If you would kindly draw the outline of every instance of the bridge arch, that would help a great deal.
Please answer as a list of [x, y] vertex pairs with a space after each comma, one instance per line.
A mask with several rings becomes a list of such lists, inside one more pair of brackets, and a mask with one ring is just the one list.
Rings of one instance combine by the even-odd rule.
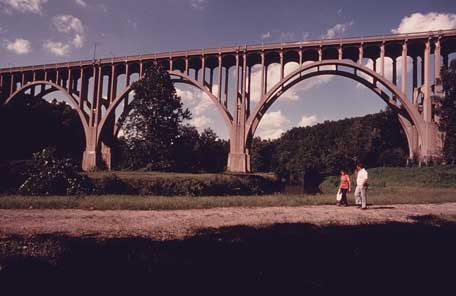
[[[409, 154], [411, 158], [417, 149], [413, 134], [410, 130], [411, 127], [415, 126], [417, 134], [420, 139], [424, 136], [423, 128], [425, 124], [420, 114], [417, 110], [407, 98], [406, 94], [402, 93], [393, 83], [372, 70], [362, 65], [352, 61], [333, 59], [305, 64], [294, 71], [270, 88], [268, 92], [263, 95], [247, 120], [245, 138], [246, 148], [250, 147], [253, 137], [262, 118], [267, 111], [280, 96], [293, 86], [300, 82], [312, 77], [323, 75], [334, 75], [346, 77], [362, 84], [370, 89], [386, 102], [395, 112], [399, 114], [399, 121], [405, 132], [410, 152]], [[363, 76], [369, 77], [373, 81], [383, 85], [400, 103], [400, 106], [385, 92]], [[338, 67], [351, 68], [354, 72], [352, 73], [345, 71], [339, 70]], [[334, 66], [335, 70], [321, 69], [327, 66]], [[364, 76], [356, 75], [358, 71]]]
[[55, 91], [60, 91], [68, 100], [68, 101], [76, 112], [77, 112], [84, 130], [84, 134], [86, 139], [86, 143], [89, 141], [88, 136], [88, 120], [87, 116], [79, 106], [77, 99], [72, 96], [65, 88], [51, 81], [40, 80], [38, 81], [30, 82], [21, 87], [14, 92], [5, 100], [4, 105], [5, 106], [15, 99], [19, 94], [22, 94], [36, 86], [45, 85], [51, 86], [52, 87], [39, 94], [41, 98], [42, 97], [51, 93]]
[[[224, 105], [221, 104], [216, 96], [211, 92], [207, 86], [183, 73], [177, 70], [173, 71], [167, 71], [172, 76], [181, 77], [178, 79], [172, 79], [172, 83], [182, 83], [194, 86], [195, 87], [200, 90], [208, 96], [213, 102], [222, 116], [226, 125], [228, 132], [231, 128], [233, 119], [232, 120], [232, 116]], [[133, 89], [133, 84], [131, 84], [120, 94], [119, 94], [109, 106], [104, 115], [99, 125], [97, 139], [101, 139], [100, 138], [106, 126], [106, 124], [109, 119], [113, 114], [120, 103], [130, 94]], [[114, 134], [118, 134], [119, 127], [116, 127]], [[124, 112], [128, 111], [128, 109], [123, 111]]]

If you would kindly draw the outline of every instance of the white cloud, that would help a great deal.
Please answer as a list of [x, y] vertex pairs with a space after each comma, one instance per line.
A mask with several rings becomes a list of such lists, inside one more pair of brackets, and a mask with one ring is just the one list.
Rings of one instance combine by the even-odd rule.
[[45, 3], [49, 0], [0, 0], [0, 2], [5, 12], [9, 14], [13, 14], [15, 12], [26, 13], [30, 12], [31, 13], [40, 14], [40, 16], [43, 12], [43, 7]]
[[198, 131], [201, 131], [210, 126], [213, 122], [210, 118], [204, 115], [199, 115], [190, 120], [190, 124], [196, 127]]
[[333, 27], [328, 29], [326, 33], [321, 37], [325, 39], [330, 39], [335, 38], [340, 36], [346, 32], [353, 26], [354, 22], [353, 20], [348, 23], [341, 23], [337, 24]]
[[191, 104], [195, 102], [196, 98], [195, 94], [193, 91], [187, 90], [183, 90], [179, 88], [176, 88], [176, 95], [180, 97], [184, 104]]
[[200, 115], [204, 113], [210, 109], [212, 107], [216, 107], [211, 104], [213, 104], [211, 100], [206, 94], [202, 93], [201, 98], [199, 102], [194, 108], [194, 112], [196, 115]]
[[53, 17], [52, 22], [54, 27], [60, 32], [69, 34], [70, 33], [77, 33], [81, 34], [84, 33], [84, 28], [81, 20], [78, 18], [71, 15], [60, 15]]
[[43, 44], [43, 48], [49, 52], [57, 56], [64, 56], [70, 53], [70, 46], [67, 44], [61, 42], [57, 42], [49, 40]]
[[264, 115], [259, 124], [257, 133], [256, 134], [260, 137], [264, 139], [275, 139], [281, 136], [285, 129], [291, 122], [283, 115], [281, 110], [277, 110], [279, 111], [274, 111], [268, 112]]
[[79, 34], [76, 34], [72, 41], [73, 46], [76, 48], [82, 48], [84, 44], [85, 39], [83, 35]]
[[17, 54], [23, 55], [28, 53], [32, 51], [32, 49], [30, 41], [20, 38], [18, 38], [13, 41], [5, 40], [5, 45], [6, 49]]
[[392, 33], [403, 33], [420, 32], [441, 30], [452, 29], [456, 29], [456, 14], [431, 12], [426, 14], [414, 13], [409, 16], [404, 17], [397, 28], [391, 30]]
[[312, 126], [318, 123], [318, 117], [315, 115], [308, 116], [304, 115], [301, 118], [300, 122], [299, 120], [298, 126], [303, 127]]
[[206, 7], [208, 3], [208, 0], [190, 0], [190, 6], [195, 9], [200, 10], [204, 10]]
[[75, 0], [75, 3], [80, 6], [85, 8], [87, 7], [87, 3], [83, 0]]
[[184, 104], [184, 107], [188, 108], [192, 112], [193, 118], [188, 122], [197, 128], [200, 132], [211, 125], [214, 122], [211, 118], [216, 108], [213, 104], [212, 100], [203, 92], [197, 89], [193, 88], [188, 88], [186, 87], [182, 88], [176, 87], [176, 93], [181, 99]]
[[[332, 80], [333, 76], [329, 75], [320, 75], [322, 76], [317, 76], [299, 83], [289, 89], [279, 97], [280, 100], [293, 101], [297, 101], [301, 97], [299, 94], [305, 91], [307, 91], [313, 88], [327, 83]], [[261, 97], [261, 68], [257, 67], [252, 70], [251, 79], [252, 79], [251, 88], [251, 98], [250, 96], [252, 102], [258, 102]], [[272, 88], [274, 85], [280, 81], [280, 64], [273, 64], [268, 67], [268, 90]], [[296, 63], [289, 63], [285, 65], [284, 74], [285, 76], [291, 73], [299, 68], [299, 65]], [[312, 62], [304, 62], [304, 65]]]
[[343, 10], [343, 8], [339, 8], [341, 9], [338, 9], [337, 14], [340, 15], [342, 14]]
[[[78, 18], [74, 16], [70, 15], [60, 15], [53, 17], [52, 22], [53, 26], [58, 32], [66, 34], [74, 34], [71, 40], [66, 43], [60, 42], [51, 42], [51, 47], [47, 47], [49, 41], [46, 42], [47, 45], [44, 47], [51, 52], [55, 54], [60, 56], [68, 54], [70, 50], [70, 45], [76, 48], [83, 48], [85, 41], [85, 30], [82, 21]], [[52, 50], [48, 49], [52, 47]]]
[[271, 38], [271, 32], [269, 31], [261, 35], [261, 39], [263, 40]]

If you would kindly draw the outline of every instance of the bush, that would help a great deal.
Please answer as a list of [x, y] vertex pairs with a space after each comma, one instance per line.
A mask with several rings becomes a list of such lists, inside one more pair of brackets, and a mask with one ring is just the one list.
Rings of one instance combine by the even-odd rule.
[[118, 177], [117, 175], [113, 174], [114, 175], [104, 176], [96, 183], [96, 186], [94, 191], [98, 194], [131, 194], [135, 192], [135, 190], [127, 183]]
[[78, 173], [70, 159], [60, 159], [55, 156], [55, 149], [43, 149], [42, 151], [34, 154], [33, 157], [34, 162], [28, 173], [28, 177], [25, 181], [19, 188], [19, 193], [23, 195], [72, 195], [83, 194], [92, 192], [91, 180], [86, 176], [78, 174]]
[[197, 175], [193, 176], [178, 176], [174, 175], [170, 176], [159, 175], [153, 176], [149, 175], [145, 175], [141, 177], [128, 177], [120, 178], [116, 175], [111, 175], [93, 179], [96, 188], [96, 192], [100, 194], [133, 194], [163, 196], [196, 196], [231, 195], [250, 195], [271, 194], [280, 190], [279, 182], [273, 179], [255, 175], [216, 175], [203, 178]]

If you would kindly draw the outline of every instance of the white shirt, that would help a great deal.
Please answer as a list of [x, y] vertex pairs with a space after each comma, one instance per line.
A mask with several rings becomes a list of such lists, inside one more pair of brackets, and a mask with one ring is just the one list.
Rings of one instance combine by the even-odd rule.
[[362, 186], [367, 179], [368, 179], [368, 173], [363, 167], [357, 174], [357, 186]]

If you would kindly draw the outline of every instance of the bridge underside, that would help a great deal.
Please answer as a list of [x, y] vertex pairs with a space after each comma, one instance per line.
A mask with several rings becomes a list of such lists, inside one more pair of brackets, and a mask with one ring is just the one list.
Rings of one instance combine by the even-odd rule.
[[[129, 111], [129, 104], [133, 98], [131, 91], [133, 82], [143, 76], [144, 72], [154, 62], [166, 68], [175, 82], [187, 83], [199, 89], [211, 99], [223, 119], [229, 133], [230, 147], [227, 169], [234, 172], [250, 172], [250, 151], [255, 132], [264, 114], [283, 93], [299, 82], [318, 75], [339, 75], [361, 83], [373, 91], [397, 113], [409, 145], [409, 158], [425, 162], [440, 156], [441, 138], [436, 123], [438, 119], [434, 114], [435, 102], [433, 98], [442, 95], [440, 76], [441, 66], [447, 66], [450, 54], [456, 52], [456, 30], [425, 33], [314, 41], [176, 52], [28, 67], [0, 69], [0, 105], [6, 105], [21, 93], [27, 92], [37, 97], [42, 97], [54, 91], [59, 91], [65, 95], [67, 100], [78, 113], [85, 132], [86, 148], [84, 152], [82, 167], [85, 171], [100, 167], [112, 168], [111, 146], [120, 129], [118, 118]], [[251, 75], [253, 67], [261, 67], [260, 101], [253, 108], [251, 104]], [[280, 65], [280, 80], [274, 84], [268, 82], [268, 68], [274, 64]], [[291, 62], [297, 67], [290, 73], [285, 74], [285, 66]], [[391, 61], [391, 73], [385, 73], [386, 60]]]

